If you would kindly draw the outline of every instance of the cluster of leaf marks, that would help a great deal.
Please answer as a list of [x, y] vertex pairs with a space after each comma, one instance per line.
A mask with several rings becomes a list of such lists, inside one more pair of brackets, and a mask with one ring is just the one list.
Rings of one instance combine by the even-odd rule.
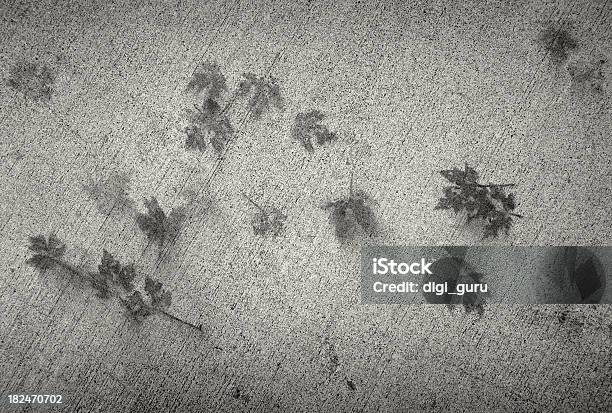
[[309, 152], [314, 152], [313, 141], [319, 145], [323, 145], [334, 141], [338, 137], [335, 133], [330, 131], [326, 126], [321, 124], [325, 117], [323, 113], [317, 110], [311, 110], [311, 111], [297, 114], [291, 129], [291, 135], [293, 139], [301, 143], [304, 148]]
[[253, 217], [251, 221], [252, 228], [255, 235], [268, 236], [266, 235], [277, 236], [281, 234], [284, 228], [287, 217], [281, 210], [273, 206], [269, 207], [262, 207], [243, 192], [243, 196], [253, 205], [259, 210]]
[[187, 91], [203, 97], [201, 106], [195, 105], [193, 109], [187, 110], [189, 124], [185, 129], [186, 139], [185, 144], [188, 149], [204, 152], [210, 144], [217, 154], [221, 154], [235, 134], [234, 128], [228, 114], [229, 110], [239, 98], [249, 97], [247, 104], [251, 116], [255, 119], [259, 119], [272, 108], [275, 107], [282, 110], [283, 102], [279, 86], [275, 78], [268, 76], [258, 76], [252, 73], [245, 73], [237, 89], [228, 97], [227, 81], [217, 64], [212, 62], [204, 62], [193, 75], [187, 86]]
[[217, 64], [212, 62], [204, 62], [193, 74], [186, 88], [187, 91], [203, 97], [201, 106], [195, 105], [193, 110], [187, 110], [189, 125], [185, 128], [186, 138], [185, 144], [187, 148], [204, 152], [210, 144], [217, 153], [223, 152], [225, 146], [235, 133], [227, 112], [234, 100], [230, 100], [223, 108], [220, 103], [222, 97], [227, 91], [227, 81]]
[[515, 184], [480, 184], [478, 173], [466, 164], [464, 169], [455, 168], [440, 171], [441, 175], [454, 185], [443, 188], [444, 195], [434, 209], [452, 209], [455, 213], [466, 212], [468, 222], [477, 219], [484, 221], [484, 237], [497, 237], [502, 230], [507, 234], [513, 223], [513, 217], [523, 217], [513, 212], [516, 207], [514, 193], [506, 194], [505, 188]]
[[585, 86], [597, 93], [602, 93], [605, 80], [603, 72], [603, 67], [607, 62], [607, 58], [601, 58], [593, 61], [582, 61], [574, 62], [568, 65], [567, 69], [574, 85], [579, 86]]
[[53, 93], [53, 84], [55, 81], [55, 76], [52, 71], [47, 65], [34, 62], [19, 61], [9, 69], [9, 76], [6, 80], [7, 84], [12, 88], [24, 94], [27, 97], [35, 101], [49, 102]]
[[134, 209], [134, 203], [129, 194], [130, 177], [126, 174], [117, 172], [112, 174], [106, 179], [91, 180], [88, 184], [83, 185], [83, 189], [96, 204], [99, 211], [104, 215], [108, 215], [114, 211], [121, 212], [125, 212]]
[[173, 208], [170, 213], [166, 214], [160, 206], [156, 198], [153, 197], [149, 200], [145, 199], [144, 204], [147, 210], [145, 213], [138, 213], [136, 216], [136, 222], [140, 229], [145, 233], [149, 240], [156, 243], [160, 246], [164, 246], [167, 240], [174, 240], [178, 235], [186, 219], [187, 215], [184, 207]]
[[144, 294], [135, 288], [134, 281], [137, 275], [133, 264], [123, 265], [104, 249], [97, 273], [91, 273], [82, 271], [73, 266], [63, 258], [66, 248], [64, 243], [53, 234], [46, 238], [42, 235], [33, 236], [29, 238], [30, 243], [29, 248], [33, 255], [25, 262], [41, 271], [45, 271], [56, 266], [62, 267], [71, 273], [87, 280], [96, 291], [96, 296], [102, 299], [116, 298], [122, 303], [130, 317], [139, 322], [143, 321], [146, 317], [156, 313], [162, 314], [174, 320], [201, 331], [200, 327], [179, 318], [167, 312], [171, 304], [171, 293], [163, 289], [162, 283], [147, 276], [144, 283]]
[[349, 191], [349, 196], [335, 201], [329, 202], [322, 207], [330, 213], [330, 221], [334, 228], [336, 238], [342, 243], [352, 240], [360, 230], [367, 236], [372, 236], [376, 235], [378, 227], [375, 215], [371, 207], [373, 201], [363, 190], [353, 191], [352, 176]]
[[239, 98], [250, 96], [247, 104], [251, 115], [255, 119], [259, 119], [273, 108], [283, 110], [284, 106], [284, 102], [281, 94], [280, 87], [277, 82], [277, 79], [270, 75], [264, 76], [258, 76], [252, 73], [243, 73], [243, 79], [239, 85], [236, 93]]
[[568, 58], [570, 53], [578, 48], [578, 42], [570, 35], [571, 23], [569, 22], [562, 22], [560, 23], [552, 23], [550, 24], [540, 32], [538, 39], [550, 56], [550, 58], [555, 64], [559, 65], [565, 62]]

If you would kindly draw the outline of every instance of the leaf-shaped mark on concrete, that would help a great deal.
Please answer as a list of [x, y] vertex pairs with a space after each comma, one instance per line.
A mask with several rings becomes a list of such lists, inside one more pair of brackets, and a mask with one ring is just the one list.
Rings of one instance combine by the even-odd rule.
[[27, 248], [33, 253], [30, 258], [26, 260], [26, 263], [38, 269], [43, 271], [52, 267], [60, 263], [66, 248], [65, 244], [53, 234], [50, 234], [46, 239], [44, 235], [38, 235], [29, 237], [30, 246]]
[[121, 302], [125, 308], [128, 314], [137, 322], [141, 322], [150, 315], [152, 314], [150, 307], [146, 303], [143, 298], [142, 295], [139, 291], [135, 291], [129, 295], [125, 298], [121, 298]]
[[539, 33], [538, 40], [548, 53], [553, 63], [559, 65], [565, 62], [568, 58], [570, 53], [578, 48], [578, 42], [572, 36], [570, 32], [572, 24], [566, 21], [564, 22], [550, 24]]
[[252, 73], [243, 73], [243, 79], [238, 86], [237, 93], [237, 97], [245, 97], [250, 96], [247, 104], [252, 117], [256, 119], [261, 119], [262, 115], [268, 112], [273, 108], [283, 111], [284, 105], [284, 100], [281, 94], [280, 87], [277, 82], [277, 79], [271, 76], [258, 76]]
[[478, 219], [484, 221], [484, 238], [497, 237], [501, 232], [508, 233], [516, 217], [523, 217], [513, 212], [517, 205], [514, 194], [507, 194], [505, 189], [515, 184], [482, 184], [478, 183], [479, 174], [466, 164], [464, 169], [455, 168], [440, 171], [441, 175], [454, 185], [444, 187], [443, 192], [444, 196], [440, 198], [434, 210], [444, 210], [451, 209], [456, 213], [465, 212], [468, 222]]
[[186, 138], [185, 144], [188, 149], [197, 150], [204, 153], [209, 143], [217, 153], [222, 153], [225, 147], [234, 134], [234, 129], [226, 113], [217, 102], [211, 99], [206, 99], [201, 107], [195, 107], [195, 110], [187, 111], [190, 118], [190, 124], [185, 128]]
[[317, 110], [311, 110], [311, 111], [297, 114], [291, 129], [291, 134], [293, 139], [301, 143], [307, 151], [311, 152], [314, 150], [313, 141], [320, 145], [334, 141], [337, 137], [337, 135], [329, 130], [325, 125], [321, 124], [325, 117], [323, 113]]
[[336, 238], [342, 242], [347, 241], [353, 238], [360, 228], [366, 236], [374, 236], [377, 231], [377, 221], [371, 206], [372, 201], [368, 195], [362, 191], [356, 191], [347, 198], [343, 198], [326, 204], [323, 208], [330, 211], [330, 221], [334, 227]]
[[199, 66], [193, 74], [186, 88], [187, 91], [199, 94], [205, 93], [205, 99], [217, 100], [223, 92], [227, 91], [226, 79], [220, 69], [219, 65], [214, 62], [206, 61]]
[[19, 61], [9, 68], [9, 76], [6, 80], [7, 84], [12, 88], [24, 94], [28, 98], [34, 101], [42, 101], [47, 102], [51, 99], [53, 92], [53, 84], [55, 81], [55, 76], [49, 67], [46, 65], [34, 62]]
[[287, 216], [279, 209], [273, 206], [269, 207], [263, 207], [261, 206], [244, 193], [243, 196], [253, 205], [259, 210], [253, 217], [251, 222], [254, 234], [258, 235], [267, 236], [265, 235], [278, 236], [283, 230]]
[[147, 210], [146, 213], [137, 213], [136, 220], [139, 228], [145, 233], [149, 240], [156, 242], [161, 246], [168, 240], [173, 240], [179, 233], [186, 218], [186, 213], [184, 207], [175, 208], [167, 215], [160, 206], [156, 198], [154, 196], [149, 200], [145, 199], [144, 203]]
[[162, 283], [151, 278], [147, 276], [145, 279], [145, 285], [144, 287], [145, 291], [149, 296], [151, 300], [151, 306], [162, 309], [166, 309], [170, 307], [172, 298], [170, 292], [165, 290]]
[[136, 273], [133, 264], [123, 265], [110, 254], [107, 250], [103, 250], [103, 255], [100, 263], [98, 269], [100, 275], [109, 282], [117, 285], [124, 289], [127, 293], [131, 291], [135, 288], [133, 282], [136, 276]]

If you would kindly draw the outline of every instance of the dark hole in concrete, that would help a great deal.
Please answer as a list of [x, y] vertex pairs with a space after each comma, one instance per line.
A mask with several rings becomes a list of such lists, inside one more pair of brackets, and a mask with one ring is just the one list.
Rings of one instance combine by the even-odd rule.
[[598, 272], [592, 258], [590, 258], [579, 266], [577, 268], [575, 272], [574, 278], [583, 300], [584, 300], [590, 297], [603, 286], [600, 279], [601, 276]]
[[[448, 291], [454, 291], [460, 274], [460, 259], [447, 257], [436, 261], [431, 265], [430, 269], [433, 274], [424, 277], [423, 282], [424, 284], [432, 281], [438, 284], [446, 282], [448, 283]], [[428, 293], [423, 292], [424, 297], [428, 303], [437, 304], [450, 304], [453, 296], [446, 293], [438, 295], [434, 292]]]

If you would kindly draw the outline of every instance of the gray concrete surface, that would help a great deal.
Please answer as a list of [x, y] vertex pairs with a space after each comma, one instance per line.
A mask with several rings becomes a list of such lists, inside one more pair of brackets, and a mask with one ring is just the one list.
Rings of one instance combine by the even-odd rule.
[[[304, 2], [282, 1], [238, 2], [221, 0], [208, 2], [3, 1], [0, 7], [0, 68], [5, 78], [16, 61], [41, 61], [57, 74], [50, 102], [34, 102], [7, 85], [0, 86], [1, 183], [0, 213], [0, 390], [2, 411], [536, 411], [612, 411], [612, 314], [608, 306], [489, 306], [481, 318], [441, 306], [366, 306], [359, 303], [359, 243], [339, 245], [321, 205], [347, 192], [351, 170], [356, 186], [372, 195], [382, 230], [375, 242], [390, 244], [610, 245], [612, 241], [610, 63], [601, 65], [601, 74], [584, 80], [572, 75], [595, 60], [612, 56], [612, 5], [605, 1], [495, 2]], [[243, 72], [270, 73], [280, 80], [286, 108], [255, 122], [246, 120], [239, 106], [231, 114], [240, 133], [223, 158], [184, 150], [184, 110], [194, 102], [183, 90], [198, 63], [208, 59], [218, 62], [233, 88]], [[155, 274], [173, 293], [172, 313], [203, 326], [202, 334], [158, 316], [137, 326], [127, 320], [119, 305], [101, 300], [62, 270], [39, 274], [25, 264], [28, 235], [55, 232], [68, 246], [66, 257], [85, 268], [95, 269], [103, 247], [124, 261], [134, 260], [141, 274]], [[443, 182], [437, 171], [467, 162], [479, 169], [485, 180], [515, 183], [522, 218], [507, 237], [484, 242], [477, 228], [467, 228], [451, 214], [433, 210]], [[106, 176], [116, 170], [131, 177], [129, 195], [142, 210], [142, 197], [156, 196], [165, 210], [181, 204], [185, 190], [195, 191], [209, 208], [202, 207], [158, 266], [157, 253], [134, 223], [133, 213], [102, 213], [82, 187], [92, 179]], [[327, 124], [341, 136], [338, 142], [309, 154], [288, 136], [295, 114], [315, 107], [330, 115]], [[279, 206], [288, 216], [285, 233], [275, 239], [254, 236], [249, 224], [255, 209], [240, 195], [242, 190], [263, 204]], [[559, 63], [538, 39], [549, 25], [566, 25], [577, 46]], [[63, 406], [8, 406], [7, 394], [63, 394]]]

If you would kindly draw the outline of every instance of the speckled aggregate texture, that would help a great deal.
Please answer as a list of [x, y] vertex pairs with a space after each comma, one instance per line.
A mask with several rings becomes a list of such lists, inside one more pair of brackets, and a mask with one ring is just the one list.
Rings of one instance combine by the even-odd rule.
[[[608, 306], [488, 306], [482, 316], [443, 306], [361, 305], [359, 290], [360, 245], [366, 241], [392, 245], [496, 244], [527, 245], [610, 245], [612, 241], [612, 123], [611, 110], [612, 4], [604, 1], [420, 1], [116, 1], [5, 1], [0, 4], [0, 71], [7, 80], [19, 62], [37, 63], [39, 83], [29, 84], [40, 92], [52, 80], [51, 97], [29, 93], [20, 79], [0, 85], [0, 157], [0, 411], [124, 412], [250, 411], [254, 412], [433, 411], [612, 411], [612, 312]], [[67, 244], [65, 258], [81, 268], [96, 270], [103, 248], [161, 281], [172, 293], [172, 314], [203, 327], [201, 332], [157, 314], [136, 325], [116, 302], [102, 300], [62, 268], [39, 273], [25, 264], [29, 235], [54, 233]], [[284, 108], [251, 120], [243, 103], [228, 111], [237, 134], [222, 155], [185, 149], [185, 112], [196, 100], [184, 90], [195, 68], [204, 61], [216, 62], [233, 90], [245, 72], [275, 76], [284, 98]], [[506, 236], [484, 241], [480, 230], [445, 211], [433, 211], [445, 183], [437, 171], [466, 163], [478, 168], [484, 181], [516, 183], [517, 211], [524, 215]], [[370, 195], [380, 230], [374, 238], [339, 244], [323, 205], [348, 194], [352, 174], [354, 187]], [[160, 250], [138, 227], [133, 214], [144, 211], [143, 198], [156, 197], [165, 212], [185, 204], [186, 193], [198, 205], [175, 241]], [[308, 153], [290, 134], [296, 114], [317, 109], [326, 115], [324, 122], [339, 138]], [[281, 235], [255, 235], [251, 223], [257, 209], [243, 194], [264, 206], [278, 208], [286, 217]], [[63, 405], [8, 405], [8, 394], [62, 394]], [[125, 194], [109, 203], [91, 196], [91, 182], [111, 178]]]

